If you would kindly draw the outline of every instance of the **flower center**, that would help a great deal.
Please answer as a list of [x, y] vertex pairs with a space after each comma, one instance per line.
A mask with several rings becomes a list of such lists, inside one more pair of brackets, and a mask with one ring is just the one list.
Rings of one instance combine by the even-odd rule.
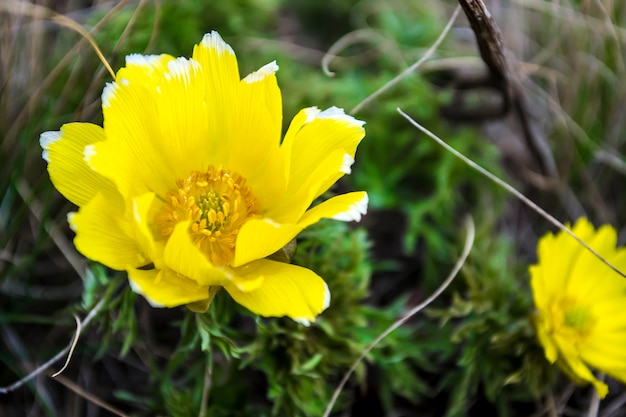
[[583, 304], [571, 297], [565, 297], [554, 303], [551, 308], [552, 312], [554, 331], [566, 337], [575, 344], [582, 342], [591, 332], [596, 321], [589, 307]]
[[192, 240], [214, 265], [221, 266], [229, 264], [234, 257], [236, 238], [240, 228], [247, 219], [258, 214], [259, 210], [259, 202], [246, 185], [246, 179], [237, 173], [211, 166], [205, 171], [192, 171], [187, 178], [176, 180], [177, 188], [167, 193], [166, 202], [156, 217], [156, 223], [162, 237], [166, 240], [172, 233], [175, 225], [182, 221], [191, 220], [191, 225], [189, 230]]

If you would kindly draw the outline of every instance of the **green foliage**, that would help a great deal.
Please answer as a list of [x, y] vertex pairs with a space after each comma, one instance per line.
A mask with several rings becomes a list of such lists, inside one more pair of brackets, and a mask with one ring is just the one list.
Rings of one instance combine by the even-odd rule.
[[542, 349], [536, 341], [530, 320], [532, 306], [526, 281], [528, 273], [511, 262], [514, 251], [513, 243], [504, 235], [493, 237], [491, 226], [480, 229], [471, 256], [463, 270], [464, 286], [454, 294], [451, 305], [447, 308], [430, 310], [429, 315], [440, 319], [441, 333], [447, 334], [454, 350], [448, 360], [455, 362], [455, 368], [449, 371], [440, 384], [440, 388], [451, 391], [451, 398], [446, 416], [466, 416], [468, 408], [467, 399], [477, 397], [479, 387], [489, 401], [497, 408], [499, 417], [513, 416], [516, 401], [536, 401], [553, 380], [553, 370], [545, 359]]
[[[452, 146], [492, 172], [502, 175], [497, 147], [478, 135], [475, 129], [464, 127], [453, 127], [440, 117], [439, 108], [449, 100], [448, 96], [438, 92], [417, 72], [402, 81], [358, 112], [355, 117], [365, 121], [366, 137], [360, 145], [352, 172], [344, 181], [348, 188], [368, 191], [370, 210], [385, 209], [399, 209], [409, 221], [406, 229], [396, 231], [402, 235], [405, 255], [414, 254], [418, 244], [428, 249], [428, 255], [423, 257], [427, 290], [433, 289], [439, 277], [439, 269], [442, 264], [449, 264], [457, 233], [459, 212], [468, 212], [483, 201], [488, 201], [496, 212], [505, 195], [451, 154], [423, 135], [398, 114], [396, 109], [401, 108]], [[285, 122], [301, 108], [316, 104], [323, 108], [329, 103], [349, 110], [388, 82], [423, 53], [423, 48], [437, 37], [441, 28], [437, 23], [436, 12], [427, 6], [408, 4], [394, 8], [377, 7], [374, 3], [367, 2], [355, 14], [362, 13], [368, 16], [369, 29], [377, 31], [393, 44], [405, 46], [405, 50], [376, 49], [382, 45], [358, 45], [376, 57], [364, 65], [349, 53], [341, 54], [348, 57], [348, 63], [342, 63], [334, 78], [329, 78], [320, 71], [310, 71], [306, 65], [295, 61], [281, 49], [270, 45], [263, 50], [276, 59], [280, 66], [278, 77], [279, 84], [284, 92]], [[422, 16], [418, 22], [411, 23], [412, 16]]]
[[98, 308], [100, 330], [103, 335], [96, 357], [104, 356], [111, 348], [112, 343], [117, 342], [119, 337], [123, 337], [120, 354], [124, 357], [137, 341], [138, 333], [138, 327], [135, 306], [136, 294], [127, 286], [126, 279], [120, 273], [112, 277], [103, 266], [94, 263], [87, 271], [84, 282], [81, 310], [88, 311]]
[[[280, 0], [241, 0], [221, 2], [186, 1], [166, 0], [162, 2], [160, 10], [153, 8], [145, 8], [136, 13], [136, 8], [124, 8], [114, 14], [103, 28], [94, 35], [99, 45], [108, 48], [114, 47], [110, 39], [121, 39], [120, 45], [115, 51], [117, 57], [122, 58], [129, 53], [167, 53], [177, 56], [190, 56], [193, 45], [197, 43], [203, 34], [218, 29], [222, 37], [242, 36], [265, 33], [274, 19]], [[95, 23], [104, 17], [102, 13], [91, 15], [91, 20]], [[127, 29], [129, 23], [133, 25], [131, 30]], [[120, 60], [119, 65], [124, 63]]]
[[[274, 415], [305, 416], [322, 414], [339, 380], [364, 349], [402, 314], [405, 302], [399, 301], [389, 308], [381, 309], [361, 304], [367, 293], [371, 269], [367, 256], [369, 246], [364, 229], [350, 229], [345, 223], [324, 221], [302, 232], [294, 262], [311, 268], [326, 279], [333, 295], [331, 306], [311, 327], [305, 327], [289, 319], [252, 319], [250, 313], [233, 302], [226, 293], [218, 293], [208, 311], [202, 314], [186, 312], [182, 321], [173, 323], [180, 331], [180, 339], [165, 365], [155, 357], [148, 357], [150, 383], [147, 393], [116, 391], [116, 398], [143, 405], [150, 413], [177, 416], [197, 415], [205, 379], [209, 378], [210, 388], [207, 406], [208, 415], [238, 415], [243, 416]], [[366, 362], [375, 369], [381, 382], [379, 395], [390, 410], [397, 394], [413, 402], [430, 393], [430, 386], [419, 377], [418, 369], [436, 372], [436, 366], [429, 361], [433, 347], [426, 346], [413, 325], [396, 330], [368, 355]], [[111, 302], [111, 307], [100, 320], [101, 332], [115, 336], [117, 328], [132, 328], [132, 316], [120, 312], [134, 303], [125, 300], [126, 290]], [[354, 385], [364, 385], [367, 370], [363, 362], [357, 369]], [[349, 389], [341, 396], [337, 409], [345, 409], [350, 403]], [[86, 287], [85, 299], [97, 298], [98, 290], [91, 284]], [[104, 282], [97, 269], [90, 280]], [[102, 350], [111, 350], [110, 341], [104, 338]], [[140, 338], [133, 337], [134, 347]]]
[[[333, 299], [329, 308], [318, 321], [308, 329], [288, 319], [257, 321], [257, 333], [252, 343], [245, 348], [249, 355], [244, 362], [262, 371], [267, 377], [269, 386], [268, 397], [273, 403], [273, 415], [321, 415], [334, 389], [334, 383], [355, 360], [363, 346], [363, 341], [353, 339], [352, 328], [366, 326], [367, 321], [360, 303], [366, 292], [370, 274], [370, 267], [366, 259], [368, 246], [363, 230], [348, 231], [344, 224], [336, 222], [323, 222], [302, 233], [294, 262], [311, 268], [327, 280]], [[364, 370], [362, 366], [358, 372], [362, 379]], [[338, 262], [328, 262], [329, 258]]]
[[[367, 257], [368, 244], [363, 229], [349, 230], [344, 223], [325, 221], [304, 231], [294, 261], [315, 270], [328, 282], [333, 298], [330, 308], [308, 329], [287, 319], [257, 320], [257, 333], [252, 342], [245, 349], [249, 356], [243, 360], [243, 366], [258, 369], [266, 375], [269, 387], [268, 397], [273, 403], [273, 415], [321, 415], [339, 380], [364, 349], [368, 345], [400, 316], [404, 303], [399, 301], [394, 307], [381, 309], [363, 305], [362, 301], [366, 294], [371, 270]], [[394, 394], [415, 402], [430, 389], [418, 375], [417, 369], [434, 369], [414, 328], [410, 326], [396, 330], [367, 356], [367, 362], [376, 368], [376, 375], [382, 381], [379, 393], [390, 410]], [[366, 370], [363, 362], [356, 370], [356, 383], [362, 386], [365, 382]], [[343, 390], [338, 409], [348, 406], [347, 390]]]

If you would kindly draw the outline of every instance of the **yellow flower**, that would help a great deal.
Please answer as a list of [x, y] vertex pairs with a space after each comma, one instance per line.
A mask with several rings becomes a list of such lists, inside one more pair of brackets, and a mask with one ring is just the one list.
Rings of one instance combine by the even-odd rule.
[[262, 316], [288, 316], [306, 325], [329, 305], [330, 295], [326, 283], [312, 271], [302, 267], [265, 259], [294, 239], [300, 231], [323, 218], [358, 222], [367, 209], [367, 193], [355, 192], [336, 196], [310, 209], [312, 202], [345, 174], [349, 174], [357, 146], [364, 135], [363, 123], [334, 107], [321, 111], [314, 107], [301, 110], [292, 121], [281, 144], [282, 102], [275, 75], [278, 67], [274, 61], [240, 80], [235, 54], [216, 32], [211, 32], [196, 46], [190, 59], [161, 55], [129, 55], [114, 82], [107, 84], [102, 93], [103, 127], [87, 123], [67, 123], [59, 131], [42, 133], [40, 141], [53, 185], [69, 200], [80, 208], [67, 217], [76, 235], [74, 242], [80, 253], [111, 268], [127, 271], [131, 287], [156, 307], [187, 305], [194, 311], [204, 311], [219, 288], [224, 288], [237, 303]]
[[[556, 363], [576, 383], [592, 383], [600, 397], [605, 398], [609, 388], [592, 374], [589, 366], [626, 383], [626, 280], [606, 265], [563, 231], [555, 235], [549, 233], [540, 239], [538, 246], [538, 264], [530, 267], [531, 283], [536, 311], [534, 321], [539, 341], [544, 349], [546, 357], [551, 363]], [[586, 218], [580, 218], [571, 230], [619, 270], [626, 271], [626, 248], [616, 249], [616, 230], [607, 224], [596, 231]]]

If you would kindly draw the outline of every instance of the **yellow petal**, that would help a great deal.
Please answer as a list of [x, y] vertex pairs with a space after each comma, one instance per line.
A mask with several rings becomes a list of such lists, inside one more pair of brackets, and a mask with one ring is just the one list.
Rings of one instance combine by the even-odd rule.
[[267, 218], [251, 219], [243, 225], [239, 232], [235, 248], [235, 255], [233, 266], [239, 266], [256, 259], [260, 259], [270, 255], [283, 247], [305, 228], [317, 222], [323, 218], [332, 218], [338, 220], [348, 221], [352, 220], [359, 221], [366, 212], [368, 199], [366, 192], [353, 192], [334, 197], [318, 205], [305, 213], [298, 223], [281, 224]]
[[85, 205], [99, 192], [111, 197], [115, 192], [113, 184], [107, 179], [93, 171], [86, 163], [84, 157], [84, 150], [86, 146], [102, 141], [106, 139], [103, 129], [99, 126], [87, 123], [70, 123], [62, 126], [60, 131], [52, 131], [43, 133], [40, 138], [40, 144], [43, 149], [43, 159], [48, 162], [48, 171], [55, 188], [70, 201], [79, 207]]
[[[311, 174], [320, 163], [325, 160], [328, 155], [338, 150], [343, 150], [342, 154], [347, 154], [353, 162], [356, 148], [365, 134], [363, 127], [364, 123], [344, 113], [342, 109], [332, 107], [324, 111], [318, 113], [313, 109], [307, 110], [305, 114], [311, 117], [301, 126], [293, 125], [293, 129], [299, 129], [294, 133], [288, 131], [282, 146], [290, 150], [291, 159], [290, 164], [290, 180], [289, 187], [290, 191], [296, 191], [302, 183], [306, 182]], [[334, 171], [342, 175], [349, 172], [349, 166], [343, 161], [334, 167]], [[332, 184], [325, 179], [319, 183], [319, 195], [328, 189]]]
[[205, 153], [210, 158], [209, 163], [217, 166], [230, 160], [231, 141], [235, 140], [233, 129], [239, 121], [236, 117], [236, 111], [240, 97], [239, 93], [240, 81], [238, 65], [234, 51], [220, 36], [217, 32], [213, 31], [211, 33], [205, 34], [201, 42], [194, 47], [192, 59], [199, 63], [205, 75], [205, 80], [203, 94], [207, 109], [206, 121], [209, 128]]
[[191, 170], [207, 166], [220, 143], [216, 138], [210, 136], [208, 111], [205, 93], [206, 75], [198, 62], [181, 58], [175, 59], [166, 55], [145, 57], [138, 55], [132, 55], [127, 58], [127, 66], [119, 71], [115, 82], [107, 86], [103, 95], [104, 128], [107, 136], [107, 141], [96, 145], [89, 150], [88, 164], [95, 170], [115, 182], [123, 196], [130, 198], [151, 191], [162, 196], [174, 186], [176, 178], [184, 178]]
[[293, 118], [286, 133], [283, 141], [281, 147], [282, 148], [288, 151], [289, 155], [291, 155], [291, 150], [295, 141], [296, 136], [300, 131], [304, 125], [311, 122], [319, 115], [320, 111], [316, 106], [305, 108], [300, 110]]
[[158, 245], [154, 238], [152, 221], [160, 208], [161, 202], [156, 197], [154, 193], [150, 192], [133, 199], [133, 217], [135, 229], [134, 234], [138, 244], [141, 248], [144, 254], [154, 263], [157, 268], [161, 268], [162, 247], [159, 251]]
[[161, 81], [163, 72], [164, 74], [167, 70], [169, 62], [177, 59], [169, 54], [149, 55], [143, 55], [135, 53], [125, 56], [125, 66], [118, 71], [114, 83], [107, 83], [102, 95], [102, 99], [103, 107], [109, 107], [113, 98], [115, 89], [121, 86], [133, 85], [138, 86], [143, 86], [147, 88], [156, 88]]
[[296, 236], [304, 227], [298, 224], [279, 224], [268, 218], [252, 218], [245, 223], [240, 230], [237, 239], [235, 247], [235, 255], [232, 265], [236, 267], [258, 259], [265, 258], [278, 250], [284, 246]]
[[233, 50], [221, 37], [217, 32], [213, 31], [211, 33], [205, 34], [201, 42], [194, 46], [192, 58], [200, 64], [204, 69], [206, 74], [210, 74], [210, 78], [207, 88], [207, 96], [215, 99], [216, 102], [230, 102], [237, 98], [232, 96], [232, 93], [237, 90], [240, 80], [237, 60]]
[[230, 282], [231, 278], [230, 273], [220, 268], [213, 266], [204, 255], [193, 243], [188, 232], [190, 224], [189, 220], [177, 224], [165, 247], [164, 254], [164, 261], [166, 266], [177, 273], [181, 274], [203, 286], [220, 286]]
[[530, 283], [533, 295], [534, 304], [538, 311], [546, 311], [548, 308], [548, 304], [554, 293], [550, 293], [548, 288], [549, 284], [546, 284], [546, 280], [544, 276], [545, 265], [542, 262], [541, 266], [537, 265], [533, 265], [529, 267]]
[[203, 300], [209, 298], [209, 294], [208, 287], [200, 286], [196, 282], [167, 269], [158, 269], [146, 270], [128, 269], [129, 282], [133, 291], [144, 296], [153, 307], [174, 307]]
[[553, 364], [557, 361], [558, 357], [558, 348], [549, 334], [546, 328], [545, 323], [539, 322], [536, 327], [537, 335], [540, 343], [543, 347], [546, 359]]
[[290, 124], [281, 145], [280, 150], [284, 155], [286, 165], [287, 173], [291, 173], [291, 155], [295, 137], [300, 131], [305, 124], [311, 122], [321, 111], [316, 107], [303, 108], [295, 115]]
[[278, 317], [287, 316], [303, 324], [307, 325], [314, 320], [321, 312], [327, 308], [330, 302], [330, 295], [327, 285], [320, 277], [310, 270], [298, 266], [266, 260], [261, 260], [252, 264], [242, 275], [259, 275], [263, 277], [263, 284], [255, 290], [248, 292], [243, 292], [234, 285], [228, 285], [224, 287], [234, 300], [256, 314], [267, 317]]
[[[584, 248], [580, 248], [578, 252], [578, 256], [574, 259], [568, 272], [569, 276], [568, 285], [569, 289], [583, 295], [584, 293], [587, 300], [591, 300], [595, 293], [600, 294], [600, 297], [618, 289], [615, 285], [623, 284], [622, 288], [626, 290], [626, 280], [620, 277], [594, 255]], [[584, 241], [608, 261], [612, 263], [616, 253], [616, 231], [611, 227], [602, 227], [593, 235]], [[598, 278], [602, 281], [603, 285], [598, 285]], [[590, 277], [598, 277], [595, 279], [590, 279]]]
[[608, 386], [597, 379], [586, 364], [581, 359], [577, 351], [571, 343], [558, 335], [555, 335], [554, 341], [555, 340], [561, 354], [559, 358], [560, 359], [559, 364], [562, 368], [572, 379], [591, 383], [594, 387], [599, 397], [604, 398], [608, 392]]
[[292, 122], [280, 148], [288, 160], [287, 167], [289, 175], [287, 190], [284, 197], [279, 204], [268, 208], [267, 216], [281, 222], [295, 222], [317, 197], [327, 190], [339, 179], [350, 171], [357, 145], [364, 136], [363, 122], [359, 121], [344, 113], [342, 109], [333, 107], [321, 112], [316, 108], [307, 108], [298, 113]]
[[123, 206], [115, 205], [113, 201], [106, 198], [101, 194], [97, 194], [89, 203], [80, 208], [78, 212], [68, 215], [69, 222], [76, 235], [74, 243], [79, 252], [88, 258], [101, 263], [113, 269], [120, 270], [138, 267], [145, 265], [151, 261], [143, 253], [134, 236], [131, 220], [125, 216]]
[[[571, 278], [572, 266], [584, 250], [578, 242], [564, 232], [556, 234], [548, 233], [539, 240], [537, 248], [538, 258], [538, 264], [530, 268], [532, 288], [536, 306], [540, 309], [545, 309], [555, 294], [561, 293], [567, 288]], [[585, 219], [581, 217], [571, 229], [575, 235], [587, 242], [593, 238], [595, 230], [591, 224]]]
[[[599, 337], [589, 337], [590, 341], [595, 340], [602, 339], [606, 337], [626, 337], [626, 315], [623, 314], [626, 293], [623, 288], [618, 288], [603, 298], [597, 297], [588, 301], [589, 305], [593, 306], [592, 309], [594, 317], [598, 319], [594, 325], [593, 330]], [[618, 280], [624, 281], [624, 278], [617, 276]], [[626, 349], [624, 353], [626, 356]]]
[[368, 202], [368, 196], [366, 192], [360, 191], [343, 194], [333, 197], [308, 210], [302, 218], [299, 223], [308, 226], [317, 222], [323, 218], [331, 218], [335, 220], [346, 221], [354, 221], [359, 222], [363, 215], [367, 214]]
[[209, 113], [213, 112], [213, 108], [223, 103], [207, 103], [205, 95], [206, 83], [208, 76], [200, 64], [196, 61], [183, 58], [179, 58], [168, 63], [168, 71], [164, 74], [155, 103], [158, 113], [156, 121], [159, 130], [157, 138], [151, 138], [156, 153], [164, 158], [166, 166], [171, 167], [171, 174], [176, 178], [182, 178], [188, 175], [191, 169], [203, 168], [216, 162], [212, 158], [217, 148], [221, 146], [218, 139], [212, 129]]
[[272, 62], [241, 80], [236, 123], [233, 127], [233, 137], [231, 143], [231, 157], [228, 166], [248, 179], [248, 184], [263, 206], [280, 198], [286, 189], [287, 181], [286, 160], [284, 152], [280, 152], [279, 148], [282, 125], [282, 101], [275, 74], [278, 69], [276, 63]]
[[343, 150], [339, 149], [330, 154], [314, 168], [309, 177], [307, 178], [295, 188], [290, 182], [289, 188], [283, 197], [268, 208], [264, 215], [280, 223], [295, 223], [301, 218], [303, 214], [310, 206], [315, 198], [320, 194], [321, 184], [331, 183], [335, 182], [344, 174], [336, 168], [342, 165], [348, 156]]
[[[593, 367], [611, 375], [613, 370], [626, 367], [626, 352], [623, 347], [626, 346], [626, 331], [621, 330], [603, 334], [599, 332], [594, 333], [595, 337], [591, 337], [579, 348], [582, 359]], [[626, 382], [626, 377], [621, 380]]]

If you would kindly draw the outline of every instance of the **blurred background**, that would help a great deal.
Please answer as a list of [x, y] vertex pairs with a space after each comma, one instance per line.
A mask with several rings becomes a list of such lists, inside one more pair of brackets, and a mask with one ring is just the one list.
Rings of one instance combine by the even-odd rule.
[[[537, 238], [551, 228], [545, 220], [421, 134], [395, 111], [398, 107], [480, 165], [500, 176], [565, 223], [586, 214], [595, 224], [612, 223], [623, 241], [626, 219], [624, 185], [626, 3], [613, 0], [493, 0], [486, 3], [501, 31], [510, 68], [512, 94], [495, 85], [478, 51], [476, 37], [462, 12], [430, 59], [396, 85], [366, 104], [360, 103], [423, 56], [440, 35], [458, 4], [451, 0], [380, 0], [90, 1], [84, 0], [34, 1], [0, 0], [0, 386], [7, 387], [59, 352], [73, 339], [76, 315], [83, 318], [103, 299], [97, 315], [82, 332], [68, 369], [54, 380], [46, 373], [0, 397], [0, 416], [199, 416], [278, 416], [321, 415], [341, 377], [367, 344], [405, 312], [428, 296], [445, 278], [461, 253], [464, 215], [472, 214], [478, 233], [470, 258], [452, 287], [427, 310], [385, 339], [361, 364], [334, 408], [337, 416], [503, 416], [586, 415], [590, 390], [574, 386], [550, 367], [535, 339], [529, 318], [533, 311], [526, 267], [534, 261]], [[110, 76], [85, 38], [67, 26], [71, 19], [89, 32], [114, 70], [121, 68], [128, 53], [164, 53], [188, 57], [205, 32], [217, 30], [236, 52], [242, 76], [276, 59], [285, 127], [300, 108], [339, 106], [365, 122], [367, 134], [359, 149], [353, 170], [331, 191], [366, 190], [370, 197], [370, 212], [359, 225], [323, 222], [302, 233], [294, 262], [312, 268], [328, 281], [334, 302], [313, 327], [306, 329], [286, 319], [258, 319], [224, 297], [218, 297], [208, 313], [196, 316], [185, 309], [155, 310], [129, 290], [124, 275], [88, 262], [75, 251], [65, 215], [75, 209], [51, 185], [38, 143], [40, 134], [72, 121], [102, 123], [100, 95]], [[601, 416], [626, 415], [620, 408], [626, 399], [623, 387], [610, 382], [611, 394], [603, 404]], [[334, 77], [322, 71], [323, 57]]]

